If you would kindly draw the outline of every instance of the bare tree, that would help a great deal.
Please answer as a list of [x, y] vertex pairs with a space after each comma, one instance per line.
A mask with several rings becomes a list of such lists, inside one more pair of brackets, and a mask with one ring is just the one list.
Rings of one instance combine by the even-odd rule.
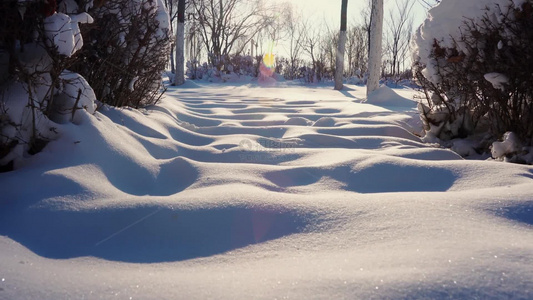
[[[171, 32], [175, 32], [174, 29], [174, 23], [177, 17], [177, 0], [165, 0], [163, 1], [169, 13], [170, 19], [170, 28]], [[171, 41], [170, 60], [171, 73], [175, 75], [175, 58], [174, 53], [175, 45], [175, 41]]]
[[[99, 7], [93, 7], [89, 12], [95, 19], [94, 25], [80, 28], [83, 36], [89, 37], [93, 42], [85, 44], [83, 48], [76, 54], [78, 58], [75, 64], [69, 69], [82, 75], [89, 83], [94, 90], [98, 100], [104, 103], [116, 106], [131, 106], [136, 108], [155, 103], [161, 98], [161, 73], [167, 65], [170, 52], [170, 43], [172, 36], [169, 28], [160, 26], [167, 23], [159, 20], [164, 8], [158, 6], [161, 11], [155, 11], [142, 4], [126, 0], [109, 0]], [[156, 1], [147, 4], [154, 5]], [[91, 65], [85, 62], [92, 61]]]
[[265, 18], [262, 17], [262, 4], [260, 0], [247, 1], [241, 0], [196, 0], [191, 3], [194, 11], [198, 19], [199, 27], [203, 42], [206, 49], [211, 55], [209, 59], [211, 63], [220, 69], [221, 66], [220, 61], [221, 56], [228, 55], [237, 44], [248, 44], [253, 37], [265, 24]]
[[356, 26], [352, 26], [347, 32], [346, 57], [348, 61], [348, 76], [354, 76], [358, 71], [360, 75], [362, 73], [367, 71], [366, 67], [367, 63], [368, 53], [367, 55], [368, 44], [365, 26], [363, 25]]
[[287, 12], [285, 15], [286, 20], [285, 21], [286, 40], [287, 50], [289, 57], [289, 69], [288, 73], [290, 79], [295, 79], [297, 71], [298, 63], [302, 49], [302, 44], [304, 36], [303, 33], [303, 24], [301, 21], [301, 15], [294, 12], [294, 9], [292, 5], [287, 5]]
[[395, 1], [395, 7], [389, 11], [389, 17], [387, 21], [388, 36], [387, 45], [390, 52], [391, 75], [396, 76], [400, 71], [400, 61], [402, 53], [405, 53], [405, 49], [409, 47], [410, 36], [412, 35], [413, 21], [412, 10], [415, 3], [414, 0], [402, 0], [400, 1]]
[[200, 59], [202, 47], [202, 37], [198, 19], [193, 12], [190, 12], [191, 8], [190, 1], [189, 4], [186, 8], [186, 14], [187, 12], [186, 21], [187, 19], [186, 26], [185, 41], [186, 43], [188, 60], [192, 63], [197, 64], [199, 59]]
[[363, 21], [363, 27], [366, 33], [367, 41], [367, 49], [369, 52], [370, 48], [370, 37], [371, 33], [370, 33], [372, 18], [372, 1], [374, 0], [366, 0], [367, 4], [361, 11], [361, 17]]
[[382, 44], [383, 22], [383, 0], [372, 0], [372, 18], [371, 24], [370, 47], [368, 63], [369, 75], [367, 83], [367, 95], [379, 88], [379, 83], [380, 71], [382, 55]]
[[432, 7], [441, 2], [441, 0], [418, 0], [419, 3], [427, 9], [431, 8]]
[[[408, 31], [411, 34], [409, 34], [405, 36], [405, 45], [401, 50], [400, 49], [397, 69], [401, 72], [400, 75], [401, 76], [407, 72], [412, 75], [411, 68], [412, 70], [411, 52], [411, 48], [410, 46], [412, 41], [413, 33], [412, 35], [413, 29], [413, 25], [411, 21]], [[400, 69], [400, 65], [401, 63], [401, 67]]]
[[283, 3], [266, 8], [263, 14], [266, 18], [265, 23], [265, 28], [268, 35], [269, 39], [275, 43], [286, 39], [289, 33], [286, 29], [294, 22], [291, 20], [293, 12], [293, 5], [289, 2], [281, 2]]
[[319, 67], [319, 57], [321, 36], [320, 33], [316, 27], [311, 29], [305, 21], [302, 25], [302, 36], [300, 45], [304, 52], [308, 54], [311, 60], [312, 68], [314, 72], [313, 76], [312, 81], [320, 80], [319, 75], [317, 75], [317, 71]]
[[320, 27], [325, 29], [322, 34], [322, 38], [320, 40], [320, 51], [319, 53], [321, 57], [318, 61], [324, 66], [324, 73], [328, 73], [329, 70], [333, 75], [336, 69], [336, 60], [338, 49], [339, 39], [339, 35], [337, 31], [330, 28], [327, 22], [324, 19], [324, 25]]
[[343, 86], [344, 57], [345, 51], [346, 39], [347, 17], [347, 10], [348, 0], [343, 0], [341, 7], [341, 23], [339, 37], [337, 53], [336, 60], [335, 83], [335, 90], [341, 90]]

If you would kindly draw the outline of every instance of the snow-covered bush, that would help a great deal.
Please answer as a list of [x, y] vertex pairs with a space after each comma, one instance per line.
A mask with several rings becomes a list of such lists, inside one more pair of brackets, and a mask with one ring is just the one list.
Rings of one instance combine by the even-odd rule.
[[93, 26], [86, 26], [81, 30], [86, 42], [73, 69], [84, 76], [93, 88], [97, 97], [101, 102], [116, 106], [131, 106], [136, 108], [155, 103], [160, 97], [162, 93], [161, 77], [168, 60], [172, 36], [170, 32], [170, 19], [162, 0], [108, 0], [93, 8], [89, 11], [95, 19]]
[[441, 3], [431, 10], [428, 18], [418, 31], [415, 41], [415, 75], [425, 92], [428, 104], [420, 103], [419, 108], [428, 136], [448, 140], [455, 138], [462, 138], [477, 132], [489, 132], [494, 140], [508, 131], [514, 132], [519, 140], [526, 145], [533, 144], [533, 51], [533, 0], [484, 0], [476, 1], [448, 0]]
[[194, 80], [204, 80], [212, 82], [215, 81], [215, 82], [222, 81], [222, 76], [223, 72], [217, 70], [217, 68], [212, 65], [205, 62], [202, 64], [195, 60], [192, 61], [187, 61], [185, 74], [189, 79]]
[[251, 56], [233, 55], [227, 55], [221, 56], [216, 60], [214, 55], [209, 55], [213, 57], [211, 60], [216, 62], [217, 66], [206, 63], [201, 64], [195, 60], [186, 62], [186, 74], [191, 80], [201, 79], [218, 82], [219, 81], [223, 82], [228, 81], [235, 77], [247, 76], [252, 77], [257, 77], [259, 68], [258, 65], [258, 61], [261, 61], [261, 57], [255, 59]]
[[4, 166], [3, 170], [9, 170], [24, 157], [39, 152], [49, 140], [57, 136], [54, 123], [77, 122], [76, 111], [83, 109], [94, 114], [96, 100], [92, 90], [83, 77], [67, 70], [76, 58], [76, 52], [80, 50], [83, 44], [83, 40], [79, 30], [79, 23], [89, 23], [93, 21], [90, 15], [83, 11], [92, 4], [83, 0], [84, 8], [76, 12], [57, 10], [66, 7], [67, 0], [59, 1], [59, 6], [56, 6], [56, 1], [32, 0], [4, 2], [0, 6], [0, 166]]
[[237, 74], [255, 77], [257, 76], [257, 68], [255, 64], [255, 61], [253, 57], [248, 55], [247, 56], [237, 55], [232, 55], [226, 58], [226, 69]]
[[194, 60], [190, 61], [187, 61], [186, 66], [186, 73], [185, 73], [189, 79], [193, 80], [202, 79], [207, 72], [209, 68], [208, 64], [206, 63], [200, 64], [199, 60]]
[[[304, 62], [302, 59], [296, 58], [291, 62], [290, 60], [284, 57], [276, 56], [275, 58], [276, 62], [275, 67], [275, 73], [281, 75], [284, 79], [289, 80], [300, 79], [304, 76], [301, 72]], [[259, 62], [263, 59], [259, 56]]]
[[301, 75], [298, 77], [306, 83], [317, 83], [319, 80], [317, 75], [316, 74], [315, 68], [310, 67], [306, 66], [301, 66], [298, 73]]

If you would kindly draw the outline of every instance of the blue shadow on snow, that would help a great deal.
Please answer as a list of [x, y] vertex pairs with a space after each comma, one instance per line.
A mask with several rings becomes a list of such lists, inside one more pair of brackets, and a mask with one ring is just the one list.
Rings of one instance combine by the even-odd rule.
[[307, 225], [307, 220], [293, 212], [237, 207], [194, 209], [189, 210], [151, 207], [97, 210], [85, 211], [54, 211], [46, 209], [30, 208], [11, 214], [0, 220], [0, 234], [8, 236], [41, 256], [54, 259], [66, 259], [87, 256], [93, 256], [108, 260], [137, 263], [152, 263], [174, 261], [180, 261], [219, 254], [246, 246], [271, 240], [303, 231]]

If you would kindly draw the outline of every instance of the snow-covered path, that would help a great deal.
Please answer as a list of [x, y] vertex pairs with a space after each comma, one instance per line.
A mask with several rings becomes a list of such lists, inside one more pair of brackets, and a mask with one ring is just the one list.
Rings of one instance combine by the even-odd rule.
[[[263, 88], [255, 86], [189, 85], [183, 88], [171, 89], [161, 103], [144, 111], [107, 109], [85, 119], [82, 125], [61, 125], [58, 129], [63, 135], [15, 172], [0, 174], [0, 299], [248, 299], [253, 298], [302, 299], [315, 298], [382, 299], [427, 298], [532, 299], [533, 291], [533, 167], [486, 161], [465, 161], [453, 152], [423, 144], [415, 134], [419, 129], [414, 103], [383, 89], [378, 105], [360, 103], [365, 91], [357, 86], [339, 93], [328, 87], [309, 88], [293, 86]], [[414, 94], [409, 90], [395, 90], [407, 98]]]

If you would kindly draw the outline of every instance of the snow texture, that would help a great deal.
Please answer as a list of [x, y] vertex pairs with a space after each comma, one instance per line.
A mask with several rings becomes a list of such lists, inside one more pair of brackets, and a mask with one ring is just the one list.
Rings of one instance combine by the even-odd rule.
[[[55, 126], [61, 137], [27, 160], [25, 165], [11, 173], [0, 173], [0, 299], [209, 299], [292, 299], [533, 299], [533, 194], [533, 167], [489, 161], [468, 161], [451, 151], [426, 145], [412, 133], [421, 130], [415, 107], [386, 106], [394, 99], [379, 99], [380, 106], [361, 102], [366, 96], [366, 89], [348, 84], [344, 94], [333, 90], [333, 84], [304, 88], [286, 82], [265, 89], [255, 85], [227, 85], [187, 82], [179, 88], [171, 87], [160, 103], [144, 110], [104, 107], [93, 115], [81, 112], [79, 125], [67, 123]], [[395, 93], [412, 100], [413, 90], [395, 89]], [[386, 89], [382, 95], [398, 97]]]
[[504, 90], [504, 86], [509, 80], [507, 76], [503, 74], [494, 72], [492, 73], [488, 73], [484, 75], [485, 80], [489, 81], [495, 89], [497, 89]]
[[514, 154], [520, 151], [522, 147], [519, 139], [514, 132], [508, 132], [504, 134], [503, 142], [493, 142], [491, 152], [493, 157], [497, 159], [503, 160], [506, 155]]
[[[83, 40], [79, 28], [78, 23], [92, 23], [93, 19], [89, 14], [85, 13], [70, 16], [63, 13], [55, 13], [44, 20], [44, 28], [47, 40], [48, 46], [52, 46], [57, 47], [58, 53], [69, 57], [77, 51], [81, 49], [83, 45]], [[70, 10], [70, 8], [66, 8], [65, 9]]]
[[94, 92], [87, 81], [79, 74], [66, 70], [58, 77], [62, 85], [61, 89], [54, 98], [53, 107], [54, 105], [54, 112], [50, 117], [51, 120], [58, 123], [72, 122], [77, 123], [81, 122], [75, 118], [77, 109], [85, 109], [88, 113], [93, 114], [96, 110], [96, 97]]
[[368, 103], [375, 105], [391, 106], [408, 107], [415, 107], [417, 103], [413, 100], [407, 99], [399, 95], [390, 88], [384, 85], [376, 90], [368, 94], [368, 100], [367, 98]]
[[170, 29], [170, 16], [167, 8], [165, 5], [163, 0], [157, 0], [156, 11], [157, 11], [156, 15], [156, 19], [159, 23], [157, 36], [161, 38], [165, 38], [169, 33]]

